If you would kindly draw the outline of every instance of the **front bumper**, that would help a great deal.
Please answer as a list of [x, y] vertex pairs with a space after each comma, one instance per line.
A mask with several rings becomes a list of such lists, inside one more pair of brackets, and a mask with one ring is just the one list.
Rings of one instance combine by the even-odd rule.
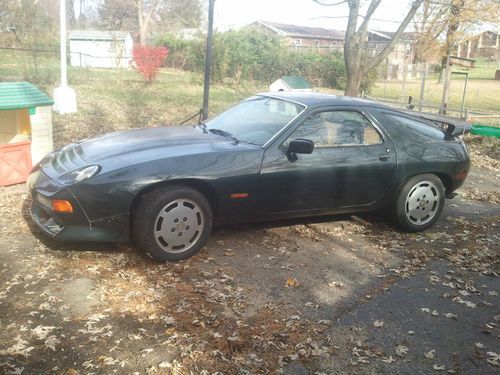
[[[69, 189], [51, 179], [40, 170], [34, 172], [29, 176], [27, 184], [32, 198], [30, 210], [31, 217], [35, 224], [46, 234], [56, 239], [64, 241], [120, 242], [118, 241], [127, 241], [129, 237], [129, 215], [121, 215], [95, 220], [90, 220], [81, 204]], [[52, 210], [51, 203], [52, 199], [68, 200], [72, 205], [73, 209], [73, 213], [59, 213]]]

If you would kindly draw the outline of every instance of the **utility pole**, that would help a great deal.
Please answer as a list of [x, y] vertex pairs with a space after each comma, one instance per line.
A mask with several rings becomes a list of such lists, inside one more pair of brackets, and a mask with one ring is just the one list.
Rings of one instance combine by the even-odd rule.
[[451, 81], [451, 70], [452, 72], [450, 59], [451, 53], [448, 53], [446, 61], [445, 73], [443, 89], [442, 100], [440, 109], [439, 113], [445, 115], [446, 115], [447, 112], [449, 93]]
[[67, 85], [67, 62], [66, 39], [66, 7], [65, 0], [60, 0], [60, 53], [61, 81], [61, 85], [54, 90], [54, 105], [53, 110], [61, 114], [77, 112], [76, 94], [74, 90]]
[[205, 121], [208, 117], [209, 89], [210, 89], [210, 77], [212, 61], [213, 28], [214, 6], [215, 0], [209, 0], [208, 23], [208, 28], [206, 48], [205, 61], [204, 87], [204, 91], [202, 113], [201, 120]]

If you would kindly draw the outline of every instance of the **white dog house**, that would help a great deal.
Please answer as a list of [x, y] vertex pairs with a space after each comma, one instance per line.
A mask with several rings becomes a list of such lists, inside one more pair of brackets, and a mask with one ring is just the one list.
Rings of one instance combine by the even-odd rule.
[[69, 34], [70, 63], [72, 66], [83, 67], [123, 68], [128, 68], [130, 64], [132, 56], [133, 40], [129, 32], [121, 31], [108, 31], [86, 30], [71, 30]]
[[271, 92], [286, 91], [294, 91], [305, 92], [312, 91], [312, 88], [308, 81], [302, 77], [296, 76], [284, 76], [274, 82], [268, 87]]
[[7, 186], [25, 181], [33, 165], [40, 161], [42, 157], [53, 150], [52, 127], [52, 111], [53, 100], [29, 82], [0, 82], [0, 186]]

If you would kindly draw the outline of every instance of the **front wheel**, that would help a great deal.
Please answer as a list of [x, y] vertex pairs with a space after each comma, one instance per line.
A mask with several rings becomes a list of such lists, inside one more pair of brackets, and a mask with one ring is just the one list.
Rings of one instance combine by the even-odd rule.
[[187, 186], [173, 185], [145, 195], [140, 201], [133, 215], [132, 227], [134, 238], [139, 246], [147, 255], [160, 262], [171, 261], [177, 261], [188, 258], [198, 252], [203, 246], [211, 233], [213, 222], [213, 216], [211, 206], [203, 194]]
[[395, 203], [395, 214], [397, 222], [402, 229], [413, 232], [418, 232], [426, 230], [436, 222], [440, 215], [444, 205], [445, 193], [445, 189], [440, 179], [436, 176], [432, 174], [424, 174], [410, 178], [403, 186], [400, 190]]

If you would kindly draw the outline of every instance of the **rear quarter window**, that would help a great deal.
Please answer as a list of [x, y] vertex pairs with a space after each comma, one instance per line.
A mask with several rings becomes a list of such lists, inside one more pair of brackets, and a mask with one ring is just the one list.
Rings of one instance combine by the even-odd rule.
[[394, 114], [388, 113], [383, 113], [384, 118], [385, 117], [398, 127], [399, 127], [401, 131], [408, 135], [408, 137], [419, 140], [426, 141], [436, 141], [445, 139], [445, 134], [442, 130], [435, 126], [419, 120]]

